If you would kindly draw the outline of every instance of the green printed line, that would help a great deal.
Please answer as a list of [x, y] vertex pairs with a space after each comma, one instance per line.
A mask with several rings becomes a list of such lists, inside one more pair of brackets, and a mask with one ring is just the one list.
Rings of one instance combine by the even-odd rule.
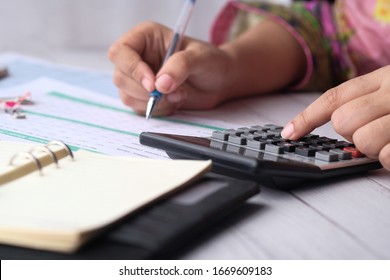
[[[95, 102], [89, 100], [71, 96], [68, 95], [60, 92], [54, 91], [52, 91], [47, 94], [54, 97], [60, 98], [79, 103], [86, 105], [92, 106], [117, 112], [125, 113], [133, 115], [137, 115], [135, 112], [117, 107]], [[177, 123], [189, 125], [208, 129], [215, 130], [219, 130], [221, 131], [226, 129], [214, 126], [202, 124], [195, 123], [183, 120], [171, 118], [162, 117], [158, 117], [157, 119], [173, 123]]]
[[114, 132], [122, 134], [125, 134], [130, 136], [139, 137], [139, 133], [130, 132], [122, 130], [112, 128], [94, 124], [77, 120], [62, 117], [41, 113], [35, 112], [27, 110], [23, 110], [23, 112], [25, 112], [31, 115], [35, 115], [48, 118], [74, 123], [83, 125], [95, 128], [97, 128]]
[[[28, 135], [7, 130], [3, 129], [0, 129], [0, 134], [10, 136], [21, 139], [42, 144], [46, 144], [51, 141], [49, 141], [46, 139], [41, 138]], [[76, 151], [80, 149], [79, 147], [68, 145], [71, 150]]]
[[207, 128], [208, 129], [222, 131], [226, 129], [227, 128], [222, 128], [210, 125], [200, 124], [190, 122], [178, 119], [170, 118], [161, 117], [157, 117], [157, 119], [174, 123], [178, 123], [183, 124], [195, 126], [203, 128]]
[[128, 110], [100, 103], [91, 101], [89, 100], [71, 96], [55, 91], [53, 91], [48, 93], [48, 95], [59, 98], [64, 99], [78, 103], [80, 103], [86, 105], [92, 106], [109, 110], [118, 112], [127, 113], [133, 115], [137, 115], [137, 114], [130, 110]]

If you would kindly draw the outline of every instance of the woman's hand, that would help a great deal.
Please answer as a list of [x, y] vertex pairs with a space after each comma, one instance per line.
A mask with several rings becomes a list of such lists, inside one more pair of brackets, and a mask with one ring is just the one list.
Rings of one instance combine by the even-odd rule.
[[229, 76], [234, 71], [231, 71], [231, 59], [227, 53], [208, 43], [186, 37], [184, 37], [181, 46], [181, 50], [173, 54], [164, 65], [162, 65], [167, 49], [173, 35], [169, 28], [156, 23], [146, 22], [136, 27], [125, 34], [110, 48], [108, 55], [110, 59], [115, 65], [114, 82], [119, 89], [120, 97], [125, 104], [131, 107], [139, 114], [144, 114], [149, 97], [149, 93], [156, 89], [165, 95], [154, 112], [157, 115], [170, 115], [178, 108], [193, 109], [207, 109], [212, 108], [229, 98], [229, 89], [233, 81]]
[[368, 74], [352, 79], [326, 92], [291, 121], [284, 129], [282, 133], [283, 137], [289, 139], [298, 139], [311, 131], [315, 128], [331, 120], [334, 128], [336, 132], [355, 144], [356, 148], [369, 157], [377, 159], [382, 163], [383, 167], [390, 171], [390, 66], [386, 66]]

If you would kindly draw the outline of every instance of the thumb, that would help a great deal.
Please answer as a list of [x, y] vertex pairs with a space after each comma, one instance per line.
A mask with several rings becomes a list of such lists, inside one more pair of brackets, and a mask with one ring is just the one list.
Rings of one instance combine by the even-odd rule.
[[164, 94], [170, 93], [176, 91], [182, 83], [186, 82], [185, 81], [194, 70], [196, 66], [196, 59], [194, 54], [190, 51], [181, 51], [172, 55], [166, 62], [156, 76], [156, 80], [155, 85], [157, 90]]

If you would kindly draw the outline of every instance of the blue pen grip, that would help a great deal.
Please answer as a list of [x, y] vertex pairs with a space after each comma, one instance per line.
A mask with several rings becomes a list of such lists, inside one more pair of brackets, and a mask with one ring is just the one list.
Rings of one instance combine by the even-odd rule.
[[162, 95], [159, 91], [155, 90], [154, 91], [150, 93], [150, 97], [152, 97], [158, 100], [160, 100], [162, 96]]

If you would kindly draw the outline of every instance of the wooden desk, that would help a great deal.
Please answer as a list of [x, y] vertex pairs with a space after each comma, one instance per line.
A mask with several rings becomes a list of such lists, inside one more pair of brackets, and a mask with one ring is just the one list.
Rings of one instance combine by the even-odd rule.
[[[282, 192], [262, 187], [262, 193], [252, 198], [247, 205], [202, 235], [193, 245], [177, 257], [185, 259], [390, 259], [390, 173], [382, 169], [364, 174], [329, 180], [308, 184], [297, 190], [289, 192]], [[269, 123], [273, 123], [283, 125], [317, 98], [320, 94], [297, 93], [289, 94], [276, 94], [232, 101], [210, 111], [186, 111], [185, 114], [203, 116], [236, 124], [235, 127]], [[340, 138], [333, 130], [330, 123], [314, 131], [319, 134]], [[80, 66], [88, 66], [85, 60], [79, 59]], [[111, 93], [117, 95], [114, 87]], [[96, 58], [101, 59], [103, 55]]]
[[[296, 191], [284, 192], [262, 187], [262, 193], [250, 200], [250, 204], [226, 219], [187, 251], [180, 256], [185, 259], [390, 259], [390, 173], [382, 169], [364, 174], [306, 184]], [[200, 115], [235, 123], [239, 126], [272, 123], [283, 125], [317, 98], [319, 94], [296, 93], [292, 94], [277, 94], [229, 102], [214, 110], [205, 112], [187, 112], [192, 115]], [[329, 123], [315, 131], [320, 134], [341, 138], [333, 130]]]

